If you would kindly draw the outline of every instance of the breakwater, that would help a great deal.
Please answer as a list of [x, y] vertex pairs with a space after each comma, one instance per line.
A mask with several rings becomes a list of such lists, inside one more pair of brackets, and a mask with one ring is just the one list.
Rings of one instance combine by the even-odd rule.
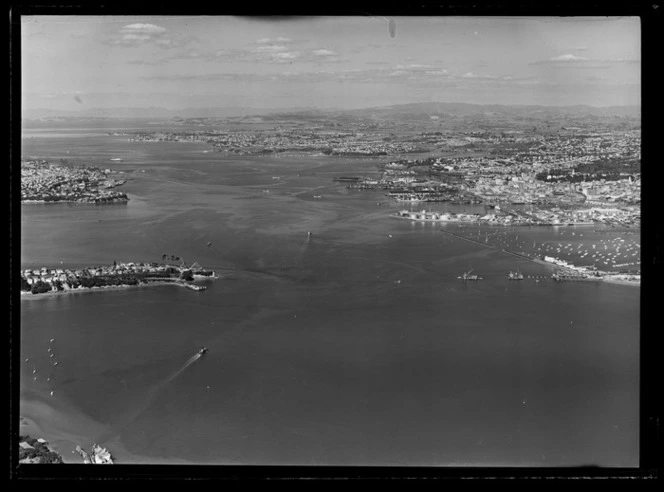
[[[568, 268], [537, 258], [505, 249], [502, 249], [501, 251], [519, 258], [552, 268], [555, 270], [553, 276], [554, 279], [559, 281], [568, 280], [602, 280], [603, 277], [598, 275], [587, 275], [572, 268]], [[494, 249], [494, 246], [480, 242], [470, 238], [449, 231], [441, 230], [443, 233], [487, 248]]]
[[494, 248], [491, 245], [474, 240], [452, 232], [441, 229], [440, 232], [444, 232], [443, 233], [475, 244], [488, 248]]

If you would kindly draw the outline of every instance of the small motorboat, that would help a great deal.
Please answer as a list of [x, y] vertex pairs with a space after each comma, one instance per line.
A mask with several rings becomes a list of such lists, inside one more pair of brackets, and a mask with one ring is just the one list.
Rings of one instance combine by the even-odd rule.
[[205, 347], [201, 347], [201, 348], [198, 352], [199, 355], [205, 355], [203, 354], [207, 353], [208, 349]]

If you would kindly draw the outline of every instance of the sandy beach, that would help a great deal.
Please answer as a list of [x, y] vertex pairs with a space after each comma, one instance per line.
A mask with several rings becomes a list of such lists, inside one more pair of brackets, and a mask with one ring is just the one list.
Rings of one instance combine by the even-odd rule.
[[41, 398], [35, 393], [30, 392], [22, 395], [20, 409], [21, 420], [19, 433], [23, 435], [27, 434], [31, 436], [44, 438], [53, 450], [61, 454], [65, 463], [81, 463], [79, 456], [72, 453], [78, 444], [87, 449], [94, 443], [90, 441], [91, 436], [99, 435], [108, 428], [104, 425], [94, 421], [81, 413], [60, 397], [55, 397], [49, 402]]
[[[81, 464], [83, 459], [74, 451], [77, 445], [89, 451], [94, 443], [94, 438], [108, 432], [108, 426], [95, 421], [58, 396], [48, 401], [31, 392], [22, 395], [20, 409], [19, 434], [42, 438], [48, 442], [48, 446], [56, 452], [60, 453], [65, 463]], [[97, 443], [108, 450], [112, 455], [115, 463], [122, 464], [194, 464], [184, 460], [148, 457], [130, 453], [118, 438], [114, 437], [107, 441]]]

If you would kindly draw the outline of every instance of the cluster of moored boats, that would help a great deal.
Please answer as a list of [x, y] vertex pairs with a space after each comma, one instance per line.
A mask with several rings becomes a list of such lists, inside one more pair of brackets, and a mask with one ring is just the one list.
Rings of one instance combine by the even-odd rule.
[[[471, 271], [465, 272], [460, 276], [456, 278], [466, 281], [473, 281], [482, 280], [483, 278], [477, 275], [471, 274], [473, 270], [469, 270]], [[524, 278], [523, 274], [517, 269], [517, 272], [510, 271], [508, 275], [508, 280], [523, 280]]]

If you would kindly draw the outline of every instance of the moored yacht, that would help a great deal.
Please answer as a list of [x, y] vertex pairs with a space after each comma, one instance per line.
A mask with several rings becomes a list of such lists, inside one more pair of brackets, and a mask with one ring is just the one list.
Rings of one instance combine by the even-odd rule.
[[482, 278], [477, 276], [478, 275], [471, 275], [472, 269], [470, 271], [466, 272], [464, 272], [462, 276], [457, 277], [458, 279], [474, 281], [479, 280], [483, 279]]

